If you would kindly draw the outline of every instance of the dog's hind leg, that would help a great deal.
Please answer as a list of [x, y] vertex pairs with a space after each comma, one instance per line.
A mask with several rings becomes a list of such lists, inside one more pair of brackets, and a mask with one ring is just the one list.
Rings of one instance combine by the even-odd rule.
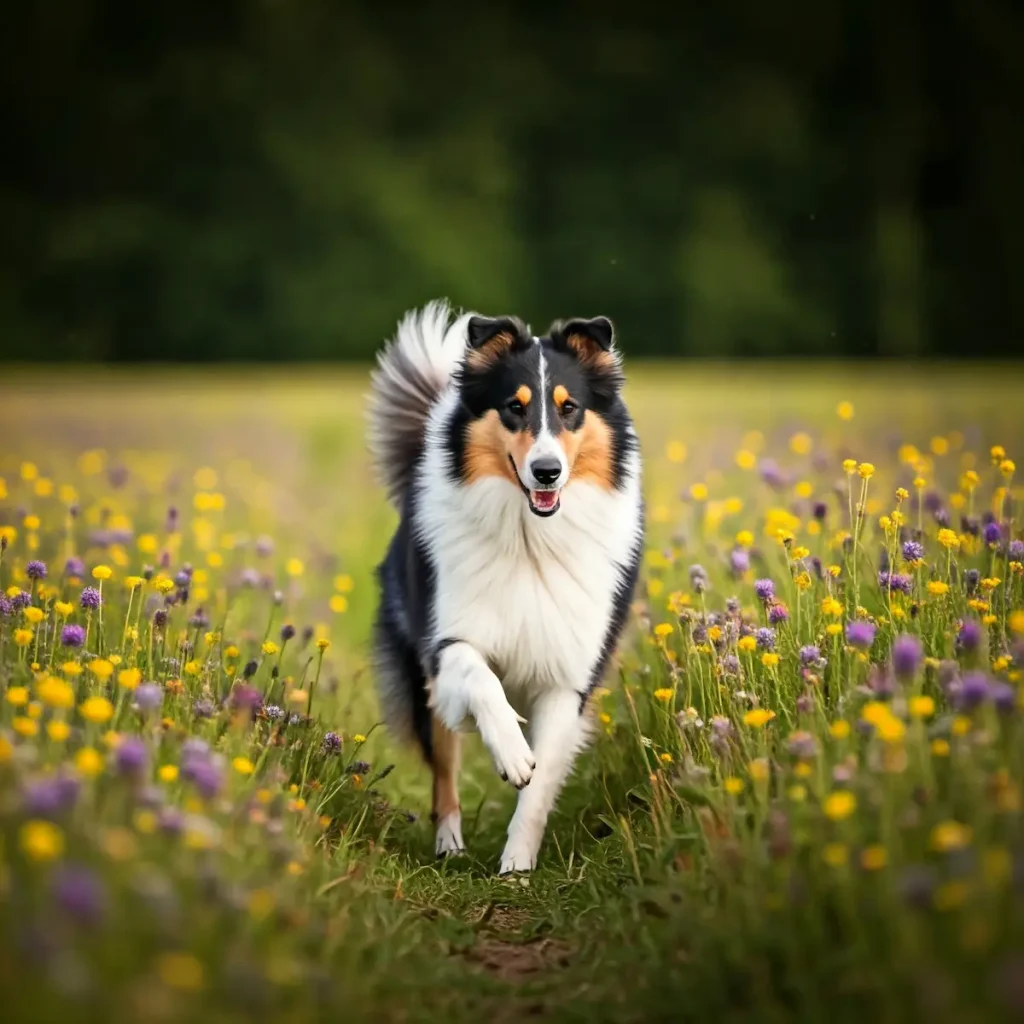
[[436, 826], [436, 854], [442, 856], [459, 853], [464, 850], [461, 823], [461, 814], [458, 790], [458, 779], [461, 755], [461, 736], [441, 723], [436, 716], [432, 716], [431, 766], [433, 774], [433, 796], [432, 819]]
[[516, 810], [509, 824], [507, 841], [501, 858], [500, 873], [505, 874], [518, 871], [529, 871], [534, 868], [548, 818], [560, 791], [573, 766], [577, 753], [587, 740], [588, 720], [581, 714], [579, 693], [568, 689], [545, 693], [538, 697], [531, 712], [531, 742], [536, 761], [536, 767], [529, 786], [520, 792]]

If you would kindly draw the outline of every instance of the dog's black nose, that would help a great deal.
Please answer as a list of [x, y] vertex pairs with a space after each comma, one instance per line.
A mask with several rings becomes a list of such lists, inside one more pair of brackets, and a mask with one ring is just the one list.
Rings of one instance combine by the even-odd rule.
[[561, 463], [557, 457], [548, 456], [536, 459], [530, 465], [531, 473], [538, 483], [544, 486], [553, 485], [559, 478], [561, 471]]

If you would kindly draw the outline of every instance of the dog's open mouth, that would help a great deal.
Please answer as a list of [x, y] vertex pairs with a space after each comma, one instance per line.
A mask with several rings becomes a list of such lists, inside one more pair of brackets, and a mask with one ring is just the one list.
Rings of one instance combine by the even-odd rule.
[[556, 490], [529, 490], [527, 494], [531, 510], [535, 514], [542, 516], [552, 515], [557, 511], [560, 503], [560, 492]]
[[510, 454], [509, 461], [517, 482], [527, 498], [531, 512], [540, 517], [547, 517], [555, 514], [560, 506], [560, 489], [531, 490], [524, 485], [514, 461]]

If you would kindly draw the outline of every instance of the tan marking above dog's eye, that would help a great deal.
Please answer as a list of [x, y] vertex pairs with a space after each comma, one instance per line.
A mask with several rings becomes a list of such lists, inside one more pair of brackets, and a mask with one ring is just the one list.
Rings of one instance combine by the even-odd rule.
[[525, 406], [528, 405], [532, 397], [532, 390], [526, 385], [524, 384], [519, 387], [515, 393], [515, 399]]
[[567, 388], [561, 384], [555, 386], [552, 396], [555, 404], [560, 410], [570, 397]]

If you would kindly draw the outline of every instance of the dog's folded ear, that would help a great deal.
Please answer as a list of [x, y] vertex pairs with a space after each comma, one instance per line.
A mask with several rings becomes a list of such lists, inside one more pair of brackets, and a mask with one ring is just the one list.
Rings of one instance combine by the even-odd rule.
[[602, 352], [610, 352], [614, 343], [614, 330], [612, 322], [606, 317], [601, 316], [590, 319], [573, 318], [559, 325], [558, 332], [565, 340], [567, 346], [578, 349], [595, 348]]
[[467, 326], [467, 334], [469, 346], [473, 349], [479, 349], [490, 342], [500, 340], [505, 340], [503, 336], [507, 336], [506, 344], [511, 345], [519, 332], [518, 324], [510, 317], [491, 318], [475, 315], [469, 318]]

